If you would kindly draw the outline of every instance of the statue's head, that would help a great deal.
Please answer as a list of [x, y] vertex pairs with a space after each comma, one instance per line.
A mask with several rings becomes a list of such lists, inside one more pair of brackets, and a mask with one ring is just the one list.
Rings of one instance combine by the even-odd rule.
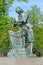
[[15, 11], [17, 11], [15, 12], [19, 14], [23, 13], [23, 9], [19, 7], [17, 7]]

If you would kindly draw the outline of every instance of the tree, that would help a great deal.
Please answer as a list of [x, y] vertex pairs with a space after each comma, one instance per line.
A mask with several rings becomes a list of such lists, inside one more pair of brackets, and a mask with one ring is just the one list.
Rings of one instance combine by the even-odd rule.
[[30, 22], [33, 24], [34, 28], [33, 27], [34, 33], [34, 47], [36, 48], [36, 52], [35, 52], [38, 56], [40, 52], [42, 55], [43, 53], [43, 24], [38, 24], [39, 21], [43, 21], [43, 14], [40, 10], [40, 7], [39, 9], [36, 5], [31, 7], [32, 9], [31, 10], [26, 13], [28, 13]]
[[[8, 39], [7, 32], [6, 33], [7, 28], [10, 28], [10, 24], [8, 24], [8, 20], [9, 22], [11, 18], [8, 16], [8, 12], [7, 12], [9, 7], [9, 3], [10, 5], [9, 0], [8, 1], [8, 2], [5, 0], [0, 0], [0, 52], [7, 52], [10, 47]], [[14, 0], [12, 0], [11, 4], [13, 1]]]
[[7, 29], [11, 29], [11, 26], [8, 22], [12, 21], [11, 18], [6, 15], [6, 16], [3, 17], [3, 19], [1, 19], [0, 26], [0, 51], [3, 52], [7, 52], [10, 48], [9, 39], [8, 38], [7, 31], [8, 33]]
[[39, 8], [35, 5], [33, 6], [31, 6], [31, 10], [26, 12], [28, 13], [29, 16], [29, 20], [32, 21], [30, 22], [34, 24], [39, 22], [40, 18], [40, 15], [42, 18], [42, 12], [41, 14], [40, 8]]

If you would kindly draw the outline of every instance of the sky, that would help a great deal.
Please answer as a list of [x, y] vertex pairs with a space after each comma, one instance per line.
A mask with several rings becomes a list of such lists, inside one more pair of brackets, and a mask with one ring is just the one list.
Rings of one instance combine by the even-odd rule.
[[38, 9], [39, 7], [43, 14], [43, 0], [29, 0], [28, 3], [15, 1], [13, 3], [10, 7], [9, 10], [9, 16], [15, 18], [17, 18], [17, 13], [15, 11], [16, 7], [21, 7], [26, 13], [27, 10], [31, 10], [31, 6], [37, 5]]

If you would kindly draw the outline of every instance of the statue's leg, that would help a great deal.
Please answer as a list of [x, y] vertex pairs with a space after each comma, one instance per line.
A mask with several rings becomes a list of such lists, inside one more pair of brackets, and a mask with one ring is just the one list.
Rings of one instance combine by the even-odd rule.
[[33, 43], [31, 41], [30, 45], [30, 49], [31, 55], [33, 52], [32, 51], [33, 47]]
[[22, 45], [25, 46], [25, 36], [22, 36]]

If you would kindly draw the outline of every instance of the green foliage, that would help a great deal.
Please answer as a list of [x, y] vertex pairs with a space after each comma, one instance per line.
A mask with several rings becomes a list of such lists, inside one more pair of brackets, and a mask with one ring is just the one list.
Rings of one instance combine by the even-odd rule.
[[0, 0], [0, 51], [4, 51], [2, 52], [6, 51], [7, 52], [10, 47], [10, 46], [7, 33], [7, 29], [10, 29], [11, 27], [12, 26], [8, 23], [13, 19], [8, 16], [8, 11], [9, 5], [14, 1], [12, 0]]
[[13, 3], [14, 0], [0, 0], [0, 16], [7, 14], [8, 14], [8, 10], [9, 6]]
[[32, 6], [30, 11], [27, 12], [29, 16], [29, 20], [30, 20], [32, 24], [39, 23], [37, 22], [41, 19], [39, 18], [42, 18], [42, 14], [40, 10], [40, 8], [39, 8], [35, 5], [33, 6]]
[[23, 1], [24, 2], [28, 2], [28, 0], [17, 0], [21, 2]]
[[8, 36], [7, 31], [8, 33], [7, 29], [11, 29], [11, 25], [7, 22], [9, 22], [13, 20], [7, 15], [6, 15], [3, 17], [2, 18], [0, 21], [0, 51], [4, 51], [2, 52], [6, 51], [7, 52], [10, 48], [10, 46]]
[[13, 3], [14, 0], [8, 0], [9, 3]]
[[13, 31], [15, 32], [19, 30], [19, 26], [15, 26], [17, 27], [13, 27], [12, 30]]
[[34, 27], [34, 47], [35, 47], [37, 51], [36, 50], [36, 55], [39, 51], [42, 55], [43, 53], [43, 25], [41, 28], [37, 27]]

